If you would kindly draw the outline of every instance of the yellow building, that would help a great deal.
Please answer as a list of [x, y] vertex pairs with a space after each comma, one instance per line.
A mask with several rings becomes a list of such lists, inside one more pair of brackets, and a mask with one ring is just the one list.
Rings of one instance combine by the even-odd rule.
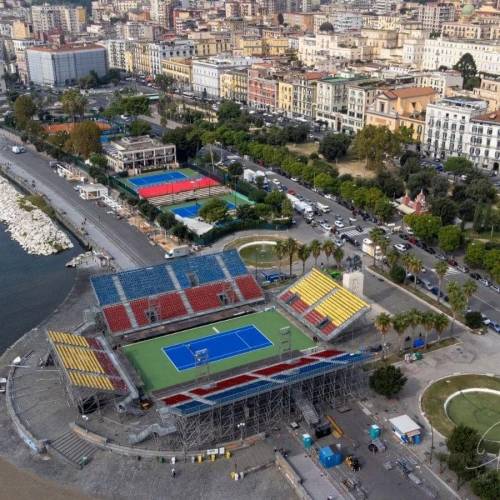
[[287, 38], [282, 37], [278, 38], [271, 37], [263, 39], [264, 55], [269, 56], [281, 56], [286, 54], [289, 48], [289, 42]]
[[172, 78], [176, 84], [176, 87], [183, 90], [190, 90], [192, 83], [192, 59], [179, 59], [174, 59], [161, 60], [161, 68], [163, 74]]
[[32, 24], [24, 22], [25, 21], [15, 20], [12, 24], [12, 39], [17, 40], [22, 40], [29, 39], [33, 38], [33, 28]]
[[366, 112], [366, 125], [386, 126], [393, 132], [398, 131], [403, 126], [413, 130], [413, 139], [421, 143], [425, 122], [425, 112], [427, 105], [436, 101], [438, 95], [434, 89], [430, 87], [406, 87], [395, 89], [382, 91], [375, 99], [373, 103]]
[[247, 35], [245, 36], [241, 36], [236, 39], [236, 47], [233, 52], [233, 55], [243, 57], [247, 57], [254, 56], [258, 57], [264, 55], [264, 43], [263, 39], [257, 36], [253, 35]]
[[205, 38], [199, 38], [193, 39], [195, 46], [195, 55], [199, 57], [207, 57], [229, 52], [233, 49], [232, 48], [230, 40], [224, 37], [209, 37]]
[[500, 108], [500, 77], [491, 75], [482, 75], [480, 88], [474, 88], [473, 92], [475, 97], [482, 99], [488, 102], [488, 111], [491, 112], [495, 111]]
[[245, 69], [235, 69], [222, 73], [220, 76], [220, 98], [246, 103], [247, 101], [248, 71]]
[[286, 113], [288, 116], [292, 116], [293, 104], [293, 83], [286, 81], [280, 81], [278, 84], [278, 103], [277, 108], [282, 111]]

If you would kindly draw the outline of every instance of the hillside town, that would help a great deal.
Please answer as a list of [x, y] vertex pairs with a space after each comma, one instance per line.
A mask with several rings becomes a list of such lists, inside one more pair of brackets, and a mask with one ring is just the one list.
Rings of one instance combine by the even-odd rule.
[[248, 499], [305, 500], [500, 499], [500, 401], [500, 0], [0, 0], [0, 305], [0, 462], [1, 498]]

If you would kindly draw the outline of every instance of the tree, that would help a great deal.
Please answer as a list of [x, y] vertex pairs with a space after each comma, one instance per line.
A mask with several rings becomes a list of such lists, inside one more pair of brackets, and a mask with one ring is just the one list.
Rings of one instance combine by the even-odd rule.
[[297, 254], [298, 258], [302, 261], [302, 272], [304, 275], [305, 271], [305, 268], [306, 262], [309, 257], [311, 253], [311, 247], [307, 245], [303, 244], [305, 245], [301, 245], [298, 247]]
[[429, 312], [427, 313], [422, 315], [421, 320], [421, 325], [423, 326], [425, 334], [425, 345], [427, 349], [428, 343], [428, 336], [432, 331], [433, 330], [435, 321], [434, 320], [435, 313]]
[[469, 279], [462, 285], [462, 289], [466, 299], [466, 304], [468, 308], [470, 304], [470, 300], [475, 293], [476, 293], [478, 288], [477, 284], [474, 280], [470, 279]]
[[441, 299], [441, 295], [443, 280], [445, 276], [448, 271], [449, 267], [448, 263], [445, 261], [439, 261], [438, 263], [437, 261], [435, 268], [435, 272], [438, 277], [438, 289], [439, 287], [437, 299], [438, 303], [439, 303]]
[[233, 101], [227, 100], [223, 100], [220, 104], [217, 114], [218, 118], [219, 124], [221, 124], [225, 122], [229, 122], [239, 120], [241, 116], [241, 109], [239, 105]]
[[371, 375], [369, 380], [370, 386], [375, 392], [384, 396], [388, 399], [392, 398], [400, 392], [406, 383], [407, 379], [402, 373], [400, 369], [392, 365], [388, 365], [379, 368]]
[[92, 165], [99, 168], [105, 171], [108, 167], [108, 160], [106, 156], [102, 154], [98, 153], [94, 153], [89, 156], [89, 159]]
[[289, 260], [289, 275], [292, 276], [292, 269], [293, 259], [298, 249], [298, 243], [295, 239], [291, 238], [288, 238], [285, 242], [286, 252], [288, 256]]
[[174, 144], [176, 147], [176, 152], [178, 161], [183, 162], [187, 161], [190, 158], [194, 158], [202, 145], [201, 140], [201, 130], [198, 128], [190, 125], [185, 127], [179, 127], [174, 129], [170, 129], [166, 131], [162, 139], [165, 144]]
[[397, 135], [393, 133], [386, 127], [382, 126], [367, 125], [361, 131], [357, 133], [353, 143], [353, 149], [358, 157], [367, 161], [367, 167], [373, 169], [382, 167], [383, 159], [387, 156], [395, 156], [400, 154], [401, 148], [401, 142]]
[[310, 242], [309, 247], [311, 253], [314, 259], [315, 265], [317, 268], [317, 261], [320, 255], [321, 255], [322, 247], [321, 243], [317, 240], [315, 239]]
[[93, 153], [99, 153], [101, 150], [100, 135], [101, 133], [99, 128], [95, 122], [91, 121], [83, 121], [75, 124], [70, 134], [69, 141], [72, 151], [86, 159]]
[[340, 268], [344, 257], [344, 252], [341, 247], [335, 246], [335, 248], [333, 252], [333, 256], [335, 261], [338, 268]]
[[417, 279], [418, 275], [422, 272], [423, 267], [423, 263], [421, 259], [417, 258], [416, 256], [412, 256], [412, 258], [410, 262], [410, 270], [411, 272], [414, 276], [414, 285], [416, 290], [417, 283]]
[[449, 157], [444, 164], [444, 168], [446, 172], [450, 172], [456, 175], [464, 175], [470, 173], [473, 169], [473, 164], [468, 160], [464, 157], [458, 156], [460, 157]]
[[137, 136], [148, 135], [151, 131], [151, 125], [147, 122], [143, 120], [137, 119], [132, 122], [129, 127], [129, 131], [132, 136]]
[[203, 219], [210, 223], [218, 222], [226, 219], [227, 215], [227, 205], [226, 201], [218, 198], [213, 198], [208, 201], [199, 211], [199, 216]]
[[155, 84], [164, 92], [168, 92], [171, 88], [174, 83], [174, 79], [170, 76], [162, 74], [158, 74], [155, 78]]
[[415, 336], [416, 330], [421, 324], [422, 320], [422, 312], [414, 308], [406, 312], [406, 316], [408, 323], [411, 328], [412, 332], [411, 339], [412, 337], [412, 347], [413, 345], [413, 340]]
[[177, 219], [176, 221], [175, 217], [172, 212], [168, 211], [164, 211], [166, 212], [161, 212], [157, 219], [158, 224], [166, 230], [170, 229], [177, 224]]
[[464, 482], [474, 478], [479, 473], [479, 457], [477, 453], [478, 445], [480, 441], [481, 437], [477, 431], [460, 423], [459, 425], [454, 428], [446, 442], [448, 449], [450, 453], [448, 463], [450, 470], [454, 471], [457, 476], [457, 489], [459, 489]]
[[465, 258], [465, 262], [472, 267], [479, 268], [483, 268], [483, 263], [484, 257], [486, 252], [484, 243], [477, 241], [475, 241], [468, 244], [466, 249]]
[[391, 328], [392, 324], [392, 320], [390, 315], [386, 313], [381, 313], [374, 319], [374, 325], [377, 330], [382, 337], [383, 346], [382, 353], [382, 358], [385, 358], [386, 341], [385, 339]]
[[473, 81], [477, 73], [477, 67], [473, 57], [470, 53], [465, 53], [452, 68], [460, 72], [463, 78], [464, 82], [464, 88], [469, 89], [470, 84], [471, 80]]
[[400, 313], [392, 317], [392, 326], [394, 330], [398, 336], [400, 341], [399, 351], [403, 351], [403, 343], [404, 337], [406, 332], [409, 327], [409, 323], [406, 314]]
[[351, 137], [345, 134], [340, 133], [338, 134], [327, 134], [320, 142], [318, 151], [329, 161], [333, 161], [337, 159], [345, 156], [350, 145], [351, 141]]
[[121, 96], [114, 100], [113, 100], [109, 107], [105, 110], [104, 114], [110, 118], [120, 115], [136, 116], [141, 115], [149, 115], [150, 113], [149, 109], [150, 101], [147, 96], [131, 96], [121, 97]]
[[465, 314], [465, 324], [470, 328], [474, 330], [478, 329], [482, 327], [483, 327], [483, 320], [480, 312], [478, 311], [470, 311]]
[[471, 481], [472, 491], [482, 500], [498, 500], [500, 497], [500, 476], [498, 470], [490, 470], [481, 475]]
[[333, 254], [336, 248], [338, 248], [333, 242], [333, 241], [328, 239], [323, 242], [322, 249], [325, 254], [327, 260], [328, 266], [329, 264], [329, 260], [330, 258]]
[[[433, 198], [431, 202], [431, 214], [441, 218], [440, 219], [444, 225], [453, 224], [453, 223], [458, 213], [458, 208], [456, 203], [452, 200], [445, 196], [441, 196], [443, 197]], [[446, 183], [447, 180], [437, 176], [438, 179], [443, 179]]]
[[453, 317], [452, 330], [454, 324], [456, 320], [457, 315], [462, 313], [466, 306], [467, 302], [465, 294], [461, 286], [456, 282], [450, 282], [447, 287], [447, 291], [449, 299], [449, 303], [453, 313]]
[[374, 213], [378, 218], [385, 222], [389, 221], [392, 217], [394, 213], [395, 208], [388, 198], [378, 199], [375, 206]]
[[326, 32], [330, 32], [334, 31], [334, 27], [333, 26], [330, 22], [326, 21], [328, 22], [323, 22], [320, 26], [320, 31]]
[[287, 251], [285, 241], [281, 240], [277, 240], [274, 249], [275, 254], [278, 260], [278, 265], [280, 277], [281, 277], [281, 265], [283, 257], [286, 255]]
[[462, 238], [462, 232], [459, 226], [452, 225], [448, 225], [440, 228], [438, 232], [438, 244], [441, 249], [446, 253], [452, 254], [459, 249], [461, 244]]
[[434, 330], [436, 331], [438, 338], [438, 342], [440, 342], [443, 333], [446, 329], [448, 326], [449, 322], [448, 318], [445, 314], [441, 313], [442, 314], [438, 314], [434, 315]]
[[399, 265], [395, 264], [390, 267], [390, 276], [393, 281], [398, 284], [402, 284], [405, 282], [406, 278], [406, 272], [404, 268]]
[[432, 215], [422, 214], [413, 214], [404, 216], [404, 223], [409, 226], [417, 237], [428, 243], [432, 242], [433, 239], [437, 237], [441, 224], [440, 218]]
[[71, 117], [74, 123], [76, 116], [82, 117], [85, 112], [85, 108], [87, 104], [87, 100], [85, 96], [81, 94], [79, 90], [71, 89], [64, 92], [61, 98], [61, 102], [63, 111]]
[[23, 95], [18, 97], [15, 101], [14, 106], [14, 116], [17, 128], [24, 129], [28, 123], [36, 113], [37, 108], [30, 95]]
[[376, 266], [377, 247], [380, 247], [381, 242], [385, 239], [385, 233], [379, 228], [378, 227], [374, 227], [370, 232], [369, 234], [375, 248], [374, 247], [373, 258], [373, 265]]

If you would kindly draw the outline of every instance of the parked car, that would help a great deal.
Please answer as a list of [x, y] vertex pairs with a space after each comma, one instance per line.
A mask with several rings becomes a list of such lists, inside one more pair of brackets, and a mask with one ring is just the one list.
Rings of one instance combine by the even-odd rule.
[[427, 250], [428, 253], [432, 255], [435, 255], [436, 253], [435, 249], [432, 247], [428, 247]]
[[323, 196], [327, 199], [332, 200], [333, 198], [334, 197], [330, 194], [326, 194]]
[[358, 225], [355, 227], [356, 230], [361, 233], [362, 231], [363, 233], [363, 229], [362, 226]]
[[422, 283], [423, 285], [427, 290], [431, 291], [434, 286], [430, 281], [431, 280], [426, 279], [422, 279]]
[[491, 283], [490, 288], [498, 293], [500, 293], [500, 285], [496, 284], [492, 284]]
[[334, 223], [334, 224], [337, 228], [341, 229], [345, 227], [344, 223], [339, 220], [336, 220]]
[[467, 273], [469, 272], [469, 268], [467, 266], [463, 265], [459, 265], [461, 264], [457, 265], [457, 269], [463, 273]]
[[332, 226], [327, 223], [322, 223], [321, 222], [320, 227], [326, 231], [330, 232], [332, 230]]
[[482, 284], [487, 287], [489, 287], [491, 283], [490, 282], [488, 279], [484, 278], [480, 278], [479, 281]]
[[299, 180], [299, 179], [295, 177], [291, 177], [291, 178], [290, 180], [294, 182], [298, 182]]
[[469, 276], [473, 279], [477, 280], [481, 280], [482, 278], [482, 277], [479, 273], [475, 272], [471, 272], [470, 274], [469, 272]]
[[457, 267], [458, 266], [458, 262], [454, 259], [452, 258], [448, 258], [447, 263], [448, 261], [448, 264], [454, 267]]
[[497, 333], [499, 333], [500, 335], [500, 323], [495, 322], [491, 321], [488, 326], [491, 329]]
[[413, 246], [409, 243], [404, 243], [403, 246], [407, 249], [405, 250], [410, 250], [412, 247]]
[[445, 255], [441, 253], [437, 253], [436, 256], [436, 258], [443, 261], [447, 261], [447, 259], [446, 255]]
[[407, 251], [406, 245], [397, 243], [393, 245], [396, 250], [403, 253]]
[[357, 218], [355, 217], [349, 217], [349, 222], [353, 223], [354, 224], [357, 220]]

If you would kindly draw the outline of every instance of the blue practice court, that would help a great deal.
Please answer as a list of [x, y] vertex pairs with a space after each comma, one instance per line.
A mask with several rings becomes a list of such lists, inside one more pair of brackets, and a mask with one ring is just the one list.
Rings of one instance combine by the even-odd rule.
[[[173, 213], [182, 217], [189, 218], [193, 218], [197, 217], [199, 211], [203, 205], [197, 204], [193, 204], [188, 206], [171, 209]], [[235, 210], [236, 206], [232, 203], [226, 202], [228, 210]]]
[[221, 333], [217, 333], [194, 341], [190, 341], [163, 348], [163, 352], [175, 366], [178, 371], [183, 371], [192, 368], [196, 366], [194, 355], [196, 351], [207, 349], [208, 353], [208, 362], [214, 362], [260, 349], [273, 345], [272, 342], [253, 325], [244, 327]]
[[181, 172], [173, 171], [170, 172], [166, 172], [159, 174], [150, 175], [142, 177], [132, 178], [128, 181], [138, 187], [142, 187], [157, 184], [166, 183], [183, 180], [187, 178], [187, 176]]

